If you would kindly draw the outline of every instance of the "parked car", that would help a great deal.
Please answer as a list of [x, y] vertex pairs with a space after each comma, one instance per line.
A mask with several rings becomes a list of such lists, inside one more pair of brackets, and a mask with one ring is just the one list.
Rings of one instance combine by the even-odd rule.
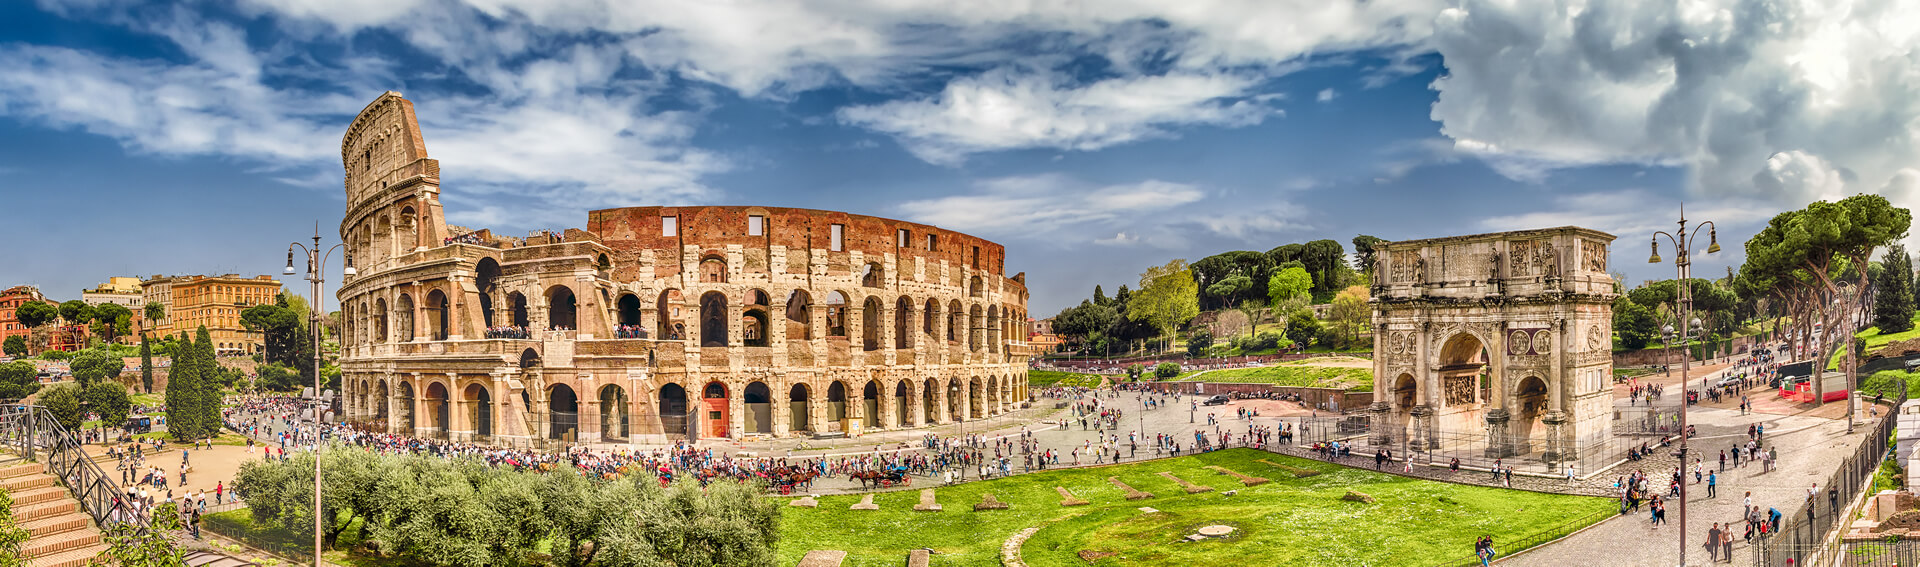
[[1217, 394], [1204, 401], [1203, 405], [1209, 406], [1222, 405], [1227, 404], [1229, 400], [1228, 396], [1221, 394]]

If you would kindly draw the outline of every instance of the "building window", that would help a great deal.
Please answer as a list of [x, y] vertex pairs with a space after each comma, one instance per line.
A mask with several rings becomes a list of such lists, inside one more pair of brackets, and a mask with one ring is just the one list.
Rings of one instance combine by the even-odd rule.
[[933, 234], [927, 234], [925, 238], [926, 251], [936, 251], [937, 245], [937, 235]]
[[897, 246], [903, 248], [910, 246], [910, 232], [906, 229], [897, 229]]
[[759, 215], [749, 215], [747, 225], [747, 234], [751, 236], [760, 236], [764, 234], [764, 217]]
[[844, 249], [844, 231], [845, 225], [841, 224], [832, 224], [830, 228], [830, 236], [829, 249], [833, 251], [840, 251]]
[[981, 267], [980, 262], [980, 250], [978, 246], [973, 246], [971, 249], [972, 262], [971, 263], [973, 267], [977, 269]]
[[662, 219], [662, 236], [667, 237], [677, 236], [677, 217], [673, 216], [664, 216]]

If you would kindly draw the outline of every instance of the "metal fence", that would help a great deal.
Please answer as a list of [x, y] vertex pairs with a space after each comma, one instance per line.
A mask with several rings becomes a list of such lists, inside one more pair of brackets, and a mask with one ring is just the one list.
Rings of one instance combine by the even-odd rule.
[[[1786, 565], [1806, 565], [1813, 561], [1823, 565], [1869, 566], [1892, 565], [1900, 558], [1909, 558], [1901, 564], [1910, 565], [1920, 564], [1911, 560], [1915, 542], [1888, 544], [1884, 542], [1845, 543], [1829, 536], [1836, 527], [1844, 528], [1848, 522], [1841, 522], [1846, 503], [1857, 500], [1861, 492], [1872, 485], [1874, 473], [1889, 453], [1893, 430], [1897, 423], [1896, 412], [1881, 412], [1879, 423], [1871, 424], [1868, 436], [1853, 454], [1844, 459], [1836, 471], [1826, 479], [1824, 486], [1839, 489], [1838, 507], [1815, 498], [1805, 504], [1816, 513], [1810, 518], [1804, 509], [1785, 514], [1779, 532], [1757, 542], [1751, 547], [1755, 565], [1764, 566]], [[1908, 398], [1903, 387], [1890, 402], [1895, 409]]]
[[[1509, 555], [1562, 538], [1588, 526], [1614, 517], [1618, 514], [1610, 509], [1588, 515], [1521, 538], [1509, 540], [1495, 540], [1495, 550], [1500, 550], [1502, 556]], [[1481, 564], [1481, 560], [1476, 556], [1470, 554], [1466, 556], [1447, 560], [1437, 564], [1436, 567], [1473, 567]]]
[[145, 532], [145, 521], [131, 508], [114, 476], [105, 474], [85, 453], [78, 439], [56, 421], [45, 407], [15, 404], [0, 406], [0, 444], [32, 461], [44, 458], [50, 473], [65, 485], [99, 526], [104, 527], [122, 523], [133, 524], [138, 531]]
[[1616, 410], [1613, 425], [1613, 433], [1617, 435], [1661, 437], [1680, 434], [1680, 407], [1677, 403], [1635, 407]]
[[1600, 442], [1549, 451], [1548, 438], [1541, 436], [1511, 439], [1509, 443], [1522, 449], [1522, 454], [1503, 457], [1488, 456], [1491, 434], [1485, 429], [1468, 430], [1436, 429], [1423, 436], [1439, 448], [1416, 445], [1414, 436], [1405, 427], [1374, 434], [1372, 417], [1366, 414], [1355, 414], [1301, 419], [1295, 443], [1303, 445], [1334, 441], [1351, 444], [1355, 454], [1370, 454], [1380, 449], [1391, 450], [1396, 458], [1406, 457], [1418, 464], [1445, 466], [1457, 459], [1462, 467], [1473, 468], [1512, 467], [1516, 473], [1555, 476], [1563, 475], [1570, 466], [1576, 475], [1583, 476], [1599, 472], [1625, 458], [1628, 449], [1637, 447], [1645, 440], [1614, 436]]

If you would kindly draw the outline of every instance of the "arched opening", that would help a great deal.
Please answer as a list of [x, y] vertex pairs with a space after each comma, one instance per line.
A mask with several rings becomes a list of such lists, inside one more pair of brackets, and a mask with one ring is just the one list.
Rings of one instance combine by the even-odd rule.
[[926, 301], [923, 316], [923, 333], [928, 336], [929, 342], [940, 340], [939, 331], [941, 326], [940, 319], [940, 305], [937, 300], [930, 298]]
[[826, 309], [826, 315], [827, 337], [832, 338], [847, 338], [846, 323], [846, 307], [847, 297], [838, 291], [833, 291], [828, 294], [825, 301]]
[[1488, 364], [1489, 356], [1483, 343], [1472, 334], [1460, 333], [1446, 339], [1440, 351], [1440, 363], [1435, 372], [1439, 379], [1439, 392], [1445, 396], [1439, 401], [1443, 407], [1462, 406], [1485, 402], [1482, 391], [1489, 387]]
[[480, 384], [476, 383], [468, 386], [463, 393], [463, 398], [466, 406], [468, 421], [474, 428], [474, 435], [481, 438], [489, 437], [493, 434], [492, 425], [492, 403], [489, 390]]
[[719, 256], [708, 256], [702, 259], [698, 269], [699, 281], [703, 283], [727, 283], [728, 279], [727, 262]]
[[479, 293], [479, 302], [484, 326], [490, 328], [496, 325], [493, 311], [494, 307], [493, 297], [497, 291], [497, 283], [501, 270], [497, 261], [491, 257], [481, 259], [476, 266], [476, 276], [475, 281], [476, 289]]
[[954, 421], [963, 421], [966, 417], [961, 410], [963, 398], [965, 391], [959, 378], [956, 377], [949, 379], [947, 387], [947, 415]]
[[981, 276], [972, 276], [969, 282], [969, 296], [973, 298], [979, 298], [983, 297], [983, 282]]
[[999, 409], [1000, 398], [999, 391], [999, 382], [997, 376], [989, 376], [986, 382], [986, 386], [985, 395], [988, 414], [998, 413]]
[[397, 239], [394, 233], [394, 224], [389, 216], [385, 214], [381, 214], [375, 223], [375, 231], [372, 239], [375, 243], [368, 248], [373, 249], [373, 255], [362, 260], [372, 263], [380, 263], [392, 257], [396, 244]]
[[415, 434], [417, 426], [415, 411], [415, 400], [414, 389], [411, 383], [403, 381], [399, 383], [401, 407], [402, 428], [401, 433], [410, 435]]
[[911, 380], [901, 380], [896, 385], [894, 394], [897, 425], [901, 427], [912, 427], [912, 407], [913, 388]]
[[786, 303], [786, 322], [787, 328], [786, 339], [790, 341], [812, 339], [810, 315], [810, 295], [804, 290], [796, 289], [789, 293]]
[[427, 386], [425, 400], [429, 414], [429, 422], [434, 430], [433, 437], [444, 439], [448, 437], [450, 421], [449, 400], [448, 391], [445, 385], [439, 382], [432, 382]]
[[426, 297], [426, 311], [430, 340], [447, 340], [450, 335], [450, 311], [446, 294], [437, 289], [430, 292]]
[[871, 351], [880, 349], [883, 328], [881, 323], [882, 313], [882, 303], [877, 297], [869, 296], [864, 302], [862, 307], [863, 335], [862, 350]]
[[512, 325], [516, 327], [521, 331], [525, 331], [529, 329], [530, 325], [530, 314], [526, 297], [522, 293], [514, 292], [509, 294], [509, 298], [511, 310]]
[[967, 325], [966, 333], [967, 341], [967, 349], [971, 351], [979, 351], [984, 341], [982, 335], [985, 331], [982, 327], [984, 320], [982, 316], [982, 308], [978, 305], [973, 305], [970, 310], [966, 321]]
[[669, 383], [662, 386], [658, 392], [658, 405], [662, 422], [663, 432], [673, 438], [690, 438], [688, 411], [688, 401], [685, 389], [677, 384]]
[[912, 348], [913, 343], [910, 325], [914, 318], [912, 313], [913, 303], [909, 298], [902, 296], [896, 302], [896, 311], [893, 318], [894, 326], [895, 349], [904, 350]]
[[998, 344], [1001, 331], [1001, 319], [999, 313], [998, 306], [990, 306], [987, 311], [987, 323], [985, 327], [985, 334], [986, 350], [990, 353], [998, 353]]
[[943, 423], [941, 415], [936, 404], [935, 393], [941, 391], [939, 384], [935, 379], [929, 378], [924, 381], [921, 391], [922, 409], [926, 424]]
[[955, 300], [950, 303], [947, 311], [948, 315], [946, 339], [948, 343], [955, 344], [960, 341], [964, 327], [964, 313], [959, 302]]
[[703, 389], [703, 406], [707, 437], [720, 438], [729, 438], [730, 407], [727, 387], [720, 382], [714, 381], [707, 384]]
[[[642, 323], [642, 310], [640, 298], [631, 293], [624, 293], [618, 298], [616, 305], [619, 324], [626, 327], [640, 327]], [[642, 329], [629, 329], [630, 334], [636, 334]]]
[[422, 247], [418, 237], [418, 223], [415, 218], [416, 214], [415, 210], [410, 206], [402, 209], [396, 221], [396, 238], [403, 253]]
[[749, 292], [747, 298], [748, 303], [744, 306], [741, 320], [743, 345], [750, 347], [763, 347], [768, 346], [769, 337], [769, 299], [767, 294], [763, 291], [755, 289]]
[[550, 288], [547, 294], [549, 317], [549, 327], [555, 330], [577, 330], [577, 298], [571, 289], [563, 285]]
[[1541, 416], [1545, 413], [1548, 403], [1548, 387], [1544, 380], [1536, 376], [1528, 376], [1520, 381], [1513, 393], [1513, 398], [1507, 403], [1511, 413], [1510, 430], [1514, 454], [1525, 454], [1533, 452], [1536, 433], [1543, 432], [1544, 428], [1540, 427]]
[[611, 259], [607, 254], [601, 253], [596, 258], [596, 269], [603, 272], [610, 271], [613, 266]]
[[519, 358], [519, 367], [523, 369], [529, 369], [539, 367], [541, 363], [541, 358], [537, 352], [531, 348], [523, 350]]
[[790, 389], [789, 408], [791, 417], [790, 432], [812, 432], [809, 409], [810, 399], [810, 391], [806, 385], [797, 383]]
[[549, 388], [549, 438], [571, 442], [577, 441], [578, 417], [578, 402], [577, 395], [571, 387], [563, 384], [556, 384]]
[[713, 291], [702, 295], [700, 301], [700, 319], [701, 347], [723, 347], [728, 346], [728, 327], [727, 302], [724, 293]]
[[383, 380], [378, 380], [376, 384], [374, 392], [377, 397], [377, 401], [375, 409], [375, 416], [378, 421], [384, 424], [389, 417], [390, 407], [390, 401], [391, 394], [387, 383]]
[[847, 431], [847, 387], [843, 382], [836, 380], [830, 384], [827, 396], [827, 421], [829, 425], [829, 433]]
[[745, 422], [744, 426], [747, 433], [760, 434], [771, 434], [773, 430], [772, 406], [770, 389], [763, 382], [756, 381], [748, 383], [743, 392], [743, 400], [746, 412], [743, 417]]
[[400, 342], [412, 341], [415, 336], [414, 313], [414, 302], [408, 294], [401, 294], [396, 303], [396, 325]]
[[685, 340], [684, 320], [682, 314], [683, 296], [679, 289], [669, 289], [662, 292], [657, 301], [657, 316], [660, 325], [657, 331], [657, 336], [665, 340]]
[[879, 412], [880, 388], [877, 381], [869, 380], [863, 388], [862, 402], [863, 414], [862, 423], [865, 428], [878, 428], [880, 424]]
[[613, 441], [624, 441], [628, 439], [630, 430], [630, 405], [627, 392], [619, 385], [609, 384], [600, 389], [598, 397], [600, 401], [600, 432], [604, 440]]
[[982, 387], [981, 379], [977, 377], [973, 377], [968, 380], [968, 390], [967, 394], [969, 403], [969, 416], [974, 419], [979, 419], [983, 417], [985, 408], [984, 399], [984, 391]]
[[374, 341], [380, 343], [385, 343], [391, 340], [391, 336], [388, 331], [388, 313], [387, 304], [383, 298], [378, 298], [375, 300], [374, 315], [375, 332]]
[[884, 269], [879, 263], [869, 262], [863, 268], [861, 279], [861, 284], [863, 287], [876, 288], [883, 287], [885, 279], [884, 276]]

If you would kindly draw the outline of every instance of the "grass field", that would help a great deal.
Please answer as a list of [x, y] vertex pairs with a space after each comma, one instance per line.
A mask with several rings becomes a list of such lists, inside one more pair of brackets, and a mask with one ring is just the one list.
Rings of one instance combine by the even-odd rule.
[[[1891, 342], [1908, 340], [1920, 337], [1920, 312], [1916, 312], [1913, 320], [1915, 324], [1913, 329], [1899, 333], [1881, 334], [1879, 327], [1870, 327], [1855, 334], [1864, 344], [1864, 353], [1871, 355]], [[1829, 370], [1838, 370], [1840, 362], [1846, 357], [1846, 348], [1835, 349], [1835, 353], [1830, 359]]]
[[[1615, 507], [1610, 500], [1545, 494], [1417, 480], [1238, 448], [1175, 459], [1107, 467], [1056, 471], [938, 488], [942, 512], [914, 512], [918, 489], [876, 495], [879, 511], [849, 511], [859, 495], [822, 497], [818, 508], [782, 508], [781, 564], [791, 564], [811, 549], [848, 551], [847, 566], [899, 566], [910, 549], [933, 548], [933, 566], [999, 566], [999, 547], [1010, 536], [1026, 527], [1043, 526], [1022, 548], [1025, 562], [1036, 567], [1085, 566], [1080, 551], [1113, 553], [1090, 565], [1432, 565], [1452, 559], [1469, 560], [1473, 538], [1486, 533], [1505, 543], [1543, 532], [1560, 533], [1576, 528], [1571, 523], [1598, 521]], [[1197, 527], [1221, 523], [1238, 528], [1230, 537], [1196, 543], [1180, 542]], [[1208, 464], [1274, 480], [1269, 484], [1244, 488], [1234, 479], [1204, 468]], [[1157, 498], [1130, 502], [1105, 479], [1111, 475]], [[1158, 475], [1162, 470], [1217, 491], [1188, 495], [1174, 482]], [[975, 512], [970, 508], [987, 492], [1012, 506], [1007, 510]], [[1092, 505], [1062, 508], [1055, 486], [1065, 487]], [[1260, 459], [1324, 473], [1299, 480]], [[1340, 499], [1351, 489], [1373, 496], [1371, 505]], [[1142, 513], [1141, 506], [1156, 508], [1157, 513]], [[1238, 490], [1238, 496], [1223, 496], [1224, 490]]]
[[1370, 391], [1372, 386], [1372, 372], [1370, 368], [1358, 368], [1311, 366], [1290, 363], [1276, 366], [1215, 370], [1196, 376], [1185, 376], [1181, 381], [1194, 381], [1240, 383], [1266, 383], [1288, 386], [1341, 388], [1359, 391]]
[[1101, 376], [1093, 374], [1074, 373], [1054, 371], [1032, 370], [1028, 372], [1028, 385], [1034, 388], [1059, 387], [1071, 387], [1075, 386], [1091, 388], [1097, 386], [1101, 380]]

